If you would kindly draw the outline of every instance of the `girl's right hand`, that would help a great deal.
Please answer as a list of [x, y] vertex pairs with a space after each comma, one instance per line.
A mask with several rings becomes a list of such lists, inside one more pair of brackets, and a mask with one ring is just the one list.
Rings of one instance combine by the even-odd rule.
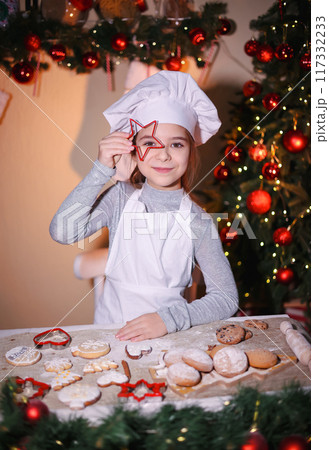
[[120, 159], [122, 154], [126, 154], [131, 152], [134, 148], [130, 139], [128, 141], [129, 133], [123, 132], [113, 132], [107, 136], [102, 139], [99, 143], [98, 159], [100, 163], [111, 168], [114, 168]]

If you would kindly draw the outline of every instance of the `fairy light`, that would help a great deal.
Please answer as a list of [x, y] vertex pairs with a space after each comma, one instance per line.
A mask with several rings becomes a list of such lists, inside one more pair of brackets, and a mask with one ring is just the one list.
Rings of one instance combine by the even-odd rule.
[[267, 278], [266, 281], [267, 284], [271, 282], [271, 279], [269, 278]]
[[[197, 59], [200, 63], [202, 60], [202, 58], [198, 57]], [[173, 54], [173, 56], [174, 56], [174, 55]]]
[[304, 103], [308, 103], [307, 99], [304, 99]]
[[120, 61], [116, 61], [115, 63], [116, 65], [120, 65]]
[[217, 217], [217, 222], [220, 222], [221, 220], [221, 218], [219, 217]]
[[248, 167], [247, 166], [243, 166], [243, 170], [247, 171], [248, 169]]
[[285, 210], [283, 210], [283, 214], [286, 215], [287, 213], [287, 211]]
[[92, 34], [96, 34], [97, 32], [97, 30], [95, 28], [92, 32], [94, 33]]
[[272, 30], [275, 31], [276, 29], [276, 27], [274, 26], [272, 26]]
[[306, 125], [309, 127], [310, 125], [310, 123], [308, 121]]
[[248, 298], [250, 294], [247, 292], [243, 295], [247, 298], [247, 296]]
[[265, 222], [269, 222], [267, 221], [270, 219], [266, 218], [264, 220]]
[[185, 25], [184, 30], [187, 31], [188, 29], [187, 25], [186, 27]]
[[273, 273], [276, 274], [278, 270], [276, 268], [275, 270], [274, 268]]
[[251, 97], [249, 98], [250, 102], [253, 102], [255, 100], [253, 99], [255, 98]]
[[276, 214], [275, 211], [271, 211], [271, 215], [275, 215]]
[[305, 269], [309, 269], [309, 265], [307, 263], [305, 266]]
[[303, 90], [306, 88], [303, 86], [302, 85], [300, 89]]
[[258, 116], [257, 115], [255, 119], [258, 121], [260, 120], [260, 117]]
[[237, 129], [238, 131], [242, 131], [242, 130], [241, 126], [238, 126]]
[[231, 222], [228, 221], [227, 224], [228, 228], [229, 227], [231, 226]]
[[276, 243], [275, 245], [278, 249], [279, 246], [280, 245]]
[[71, 63], [67, 63], [67, 67], [71, 67]]
[[284, 107], [281, 109], [286, 110], [287, 109], [286, 106], [282, 106]]
[[256, 128], [257, 130], [261, 130], [259, 129], [262, 127], [258, 126]]
[[264, 241], [260, 242], [260, 246], [262, 247], [266, 244], [263, 242]]
[[185, 433], [188, 432], [188, 428], [184, 428], [186, 427], [182, 428], [181, 431], [180, 429], [181, 433]]
[[282, 135], [284, 133], [283, 130], [281, 130], [278, 132]]
[[280, 184], [280, 180], [278, 179], [274, 182], [279, 185]]
[[295, 258], [291, 258], [291, 263], [294, 263], [296, 261]]
[[241, 266], [242, 264], [241, 260], [240, 262], [239, 260], [237, 263], [237, 266]]
[[282, 163], [279, 163], [278, 166], [280, 168], [282, 168]]
[[300, 96], [299, 101], [303, 101], [303, 100]]
[[239, 167], [238, 170], [239, 174], [240, 173], [242, 172], [242, 168]]
[[238, 218], [242, 218], [243, 216], [242, 212], [241, 214], [240, 212], [238, 215]]
[[259, 175], [259, 179], [262, 180], [263, 179], [263, 175], [261, 175], [263, 174]]
[[229, 256], [229, 252], [227, 250], [225, 253], [225, 256]]
[[183, 436], [179, 436], [177, 439], [177, 441], [182, 442], [186, 440], [187, 439]]
[[184, 65], [185, 65], [186, 61], [185, 60], [181, 60], [181, 64]]
[[152, 45], [155, 46], [158, 44], [156, 42], [152, 42]]
[[290, 85], [288, 88], [288, 91], [291, 91], [292, 89], [292, 87]]
[[226, 406], [230, 405], [230, 401], [228, 400], [227, 399], [224, 403], [225, 407]]
[[277, 187], [275, 185], [273, 188], [274, 193], [275, 192], [277, 191]]
[[274, 252], [273, 254], [272, 254], [273, 259], [274, 258], [278, 255]]
[[238, 203], [236, 206], [236, 209], [239, 209], [240, 207], [240, 205]]
[[242, 197], [241, 196], [237, 196], [237, 200], [240, 201], [241, 201]]
[[310, 213], [310, 208], [309, 208], [305, 211], [308, 213]]

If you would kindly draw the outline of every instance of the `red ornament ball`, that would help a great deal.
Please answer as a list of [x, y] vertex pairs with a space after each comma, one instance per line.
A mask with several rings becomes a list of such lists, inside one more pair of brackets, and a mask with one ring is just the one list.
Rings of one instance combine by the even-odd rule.
[[238, 237], [238, 233], [237, 230], [231, 229], [231, 227], [226, 226], [222, 228], [220, 232], [220, 238], [223, 244], [230, 244], [235, 241]]
[[228, 34], [231, 30], [231, 24], [229, 20], [225, 19], [219, 19], [219, 27], [216, 32], [217, 32], [218, 35], [224, 35]]
[[253, 213], [256, 214], [264, 214], [269, 211], [269, 210], [271, 206], [271, 200], [272, 200], [270, 195], [267, 191], [263, 190], [255, 190], [248, 194], [246, 201], [247, 208]]
[[299, 62], [300, 67], [305, 70], [310, 70], [311, 68], [311, 54], [309, 53], [305, 53], [301, 58]]
[[287, 150], [292, 153], [296, 153], [300, 152], [304, 150], [308, 144], [308, 136], [304, 135], [302, 131], [298, 129], [291, 129], [284, 134], [283, 139], [283, 144], [286, 149]]
[[96, 68], [99, 64], [100, 60], [98, 54], [95, 52], [91, 51], [85, 53], [82, 58], [82, 63], [87, 69], [91, 69]]
[[225, 164], [223, 165], [221, 164], [214, 169], [214, 176], [219, 180], [224, 181], [228, 179], [230, 177], [231, 173], [230, 168], [225, 165]]
[[63, 44], [55, 44], [50, 48], [48, 52], [51, 57], [54, 61], [63, 61], [66, 57], [66, 50]]
[[189, 32], [189, 37], [193, 45], [198, 46], [196, 45], [200, 45], [205, 41], [206, 37], [206, 31], [201, 28], [202, 27], [198, 27], [193, 29]]
[[286, 228], [285, 227], [281, 227], [274, 231], [273, 236], [273, 242], [281, 246], [287, 246], [291, 244], [293, 239], [292, 236], [291, 232]]
[[27, 62], [21, 62], [15, 64], [12, 69], [12, 75], [16, 82], [20, 83], [25, 84], [29, 82], [33, 79], [34, 75], [34, 69], [32, 65]]
[[260, 143], [255, 146], [251, 147], [250, 147], [248, 152], [251, 159], [257, 161], [261, 161], [265, 159], [267, 155], [267, 149], [265, 145]]
[[243, 150], [235, 145], [233, 144], [229, 145], [228, 145], [225, 150], [225, 155], [229, 161], [236, 162], [240, 162], [242, 158], [243, 154]]
[[259, 46], [256, 53], [256, 58], [261, 62], [266, 63], [270, 62], [273, 58], [274, 54], [274, 50], [273, 49], [270, 45], [266, 44], [261, 44], [263, 45], [259, 45]]
[[92, 8], [93, 5], [93, 1], [91, 0], [70, 0], [70, 1], [74, 7], [78, 9], [80, 11], [86, 11]]
[[256, 56], [256, 54], [260, 44], [256, 40], [252, 39], [252, 40], [247, 41], [244, 47], [244, 49], [245, 53], [249, 56]]
[[31, 33], [30, 33], [25, 37], [24, 42], [25, 48], [29, 51], [36, 51], [40, 48], [41, 44], [41, 40], [39, 36], [35, 34]]
[[246, 443], [241, 446], [241, 450], [267, 450], [269, 449], [268, 444], [266, 440], [262, 434], [258, 432], [250, 432], [248, 436], [246, 442]]
[[181, 68], [182, 62], [181, 58], [180, 58], [176, 56], [172, 56], [168, 58], [165, 63], [166, 69], [170, 71], [179, 71]]
[[277, 107], [281, 99], [281, 98], [278, 94], [274, 93], [270, 93], [266, 95], [265, 96], [262, 101], [263, 106], [269, 111], [270, 111]]
[[243, 93], [245, 97], [249, 97], [258, 95], [261, 93], [262, 89], [262, 88], [261, 84], [255, 81], [251, 80], [248, 80], [243, 86]]
[[305, 438], [301, 436], [297, 435], [292, 435], [285, 438], [280, 442], [279, 446], [279, 450], [307, 450], [308, 448], [308, 444]]
[[128, 37], [123, 33], [117, 33], [112, 37], [111, 41], [111, 45], [114, 50], [118, 51], [122, 51], [126, 49], [128, 45]]
[[280, 176], [280, 170], [279, 165], [273, 162], [267, 162], [269, 163], [265, 163], [262, 169], [262, 173], [265, 179], [270, 180], [275, 180], [279, 178]]
[[43, 417], [45, 417], [49, 415], [49, 410], [46, 404], [41, 401], [42, 400], [32, 399], [27, 404], [24, 411], [24, 416], [27, 421], [31, 424], [35, 424]]
[[291, 60], [293, 58], [294, 54], [293, 48], [288, 45], [290, 44], [283, 43], [276, 47], [275, 52], [275, 56], [278, 60], [283, 61]]
[[279, 268], [276, 274], [276, 279], [278, 283], [285, 285], [289, 285], [294, 279], [294, 273], [292, 269], [288, 268]]

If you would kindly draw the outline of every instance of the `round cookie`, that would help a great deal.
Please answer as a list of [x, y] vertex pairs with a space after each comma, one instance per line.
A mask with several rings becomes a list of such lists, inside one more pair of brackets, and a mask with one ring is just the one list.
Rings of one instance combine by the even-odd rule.
[[226, 325], [216, 330], [216, 336], [218, 341], [223, 344], [230, 345], [238, 344], [240, 342], [245, 339], [245, 336], [246, 332], [244, 328], [238, 325], [234, 324], [229, 324], [231, 325]]
[[72, 365], [71, 361], [67, 358], [55, 358], [52, 360], [47, 361], [44, 363], [44, 367], [47, 372], [61, 372], [65, 370], [69, 369], [73, 366]]
[[255, 320], [249, 319], [251, 320], [246, 320], [244, 321], [244, 325], [247, 327], [255, 328], [259, 329], [264, 330], [268, 329], [268, 324], [265, 322], [261, 320]]
[[107, 354], [110, 350], [109, 344], [103, 341], [92, 340], [88, 340], [78, 345], [71, 347], [71, 351], [73, 356], [79, 356], [86, 359], [93, 359], [98, 358]]
[[101, 393], [97, 386], [76, 384], [67, 387], [61, 390], [58, 394], [58, 399], [74, 410], [80, 410], [98, 401], [101, 396]]
[[33, 347], [22, 346], [18, 346], [6, 352], [5, 357], [7, 362], [12, 365], [17, 366], [23, 366], [32, 365], [38, 362], [41, 358], [41, 353]]
[[163, 360], [165, 364], [167, 367], [171, 366], [171, 365], [179, 362], [183, 362], [182, 357], [182, 355], [184, 351], [183, 349], [178, 349], [180, 350], [170, 350], [164, 354]]
[[214, 365], [216, 372], [225, 377], [230, 378], [240, 374], [246, 371], [248, 367], [248, 360], [245, 352], [235, 347], [227, 347], [220, 350], [215, 354], [213, 359]]
[[182, 355], [182, 358], [185, 363], [193, 367], [199, 371], [204, 372], [210, 372], [213, 368], [213, 362], [211, 357], [204, 351], [200, 349], [191, 348], [184, 351]]
[[209, 354], [213, 360], [215, 354], [220, 350], [224, 348], [226, 348], [222, 345], [216, 345], [218, 346], [214, 346], [211, 350]]
[[171, 365], [168, 369], [168, 380], [173, 383], [180, 386], [187, 387], [194, 386], [200, 382], [201, 378], [199, 371], [183, 362], [179, 362]]
[[267, 369], [274, 366], [277, 363], [278, 359], [277, 355], [266, 349], [260, 348], [255, 349], [246, 351], [247, 357], [248, 357], [249, 365], [252, 367], [262, 369]]

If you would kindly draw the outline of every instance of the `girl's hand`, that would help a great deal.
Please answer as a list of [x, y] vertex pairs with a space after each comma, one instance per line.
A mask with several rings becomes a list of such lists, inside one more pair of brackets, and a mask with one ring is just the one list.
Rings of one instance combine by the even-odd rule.
[[103, 138], [99, 143], [98, 159], [102, 164], [111, 168], [115, 167], [120, 159], [122, 154], [129, 153], [134, 149], [134, 147], [131, 140], [128, 140], [129, 133], [123, 132], [114, 132]]
[[127, 322], [125, 326], [120, 329], [116, 335], [119, 340], [130, 340], [133, 342], [142, 341], [142, 340], [155, 338], [163, 336], [168, 333], [165, 325], [158, 313], [149, 313], [140, 316], [132, 320]]

